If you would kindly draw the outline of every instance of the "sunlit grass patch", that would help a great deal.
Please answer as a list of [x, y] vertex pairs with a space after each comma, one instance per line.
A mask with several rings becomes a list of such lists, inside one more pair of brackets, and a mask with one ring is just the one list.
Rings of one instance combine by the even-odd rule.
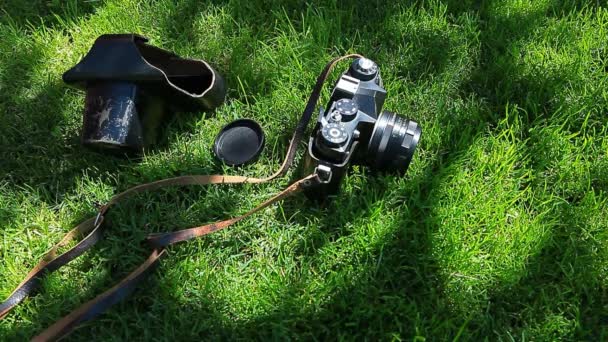
[[[354, 167], [344, 181], [341, 195], [322, 207], [299, 196], [273, 206], [223, 232], [171, 248], [168, 257], [134, 294], [70, 336], [73, 340], [198, 340], [202, 339], [421, 340], [605, 340], [608, 275], [608, 97], [606, 72], [608, 11], [601, 1], [550, 0], [430, 1], [289, 1], [192, 0], [30, 1], [7, 0], [0, 5], [0, 295], [4, 299], [44, 252], [75, 224], [95, 213], [95, 205], [132, 185], [178, 175], [220, 173], [267, 176], [280, 165], [292, 131], [319, 71], [331, 57], [355, 51], [378, 61], [388, 93], [385, 109], [416, 120], [424, 130], [413, 164], [406, 175], [377, 174], [365, 167]], [[178, 113], [167, 122], [159, 145], [139, 160], [106, 156], [81, 148], [79, 140], [84, 93], [63, 85], [60, 75], [83, 57], [99, 34], [130, 31], [150, 37], [150, 43], [184, 56], [209, 60], [225, 77], [229, 88], [227, 102], [212, 113]], [[300, 176], [296, 167], [284, 179], [264, 185], [173, 188], [136, 196], [111, 210], [106, 236], [94, 249], [44, 280], [40, 291], [0, 322], [0, 340], [26, 340], [119, 280], [146, 258], [149, 248], [142, 241], [147, 233], [177, 230], [244, 213]], [[266, 148], [257, 163], [238, 169], [223, 166], [214, 158], [211, 147], [217, 131], [230, 120], [245, 117], [256, 119], [266, 130]], [[336, 72], [323, 93], [324, 105]]]

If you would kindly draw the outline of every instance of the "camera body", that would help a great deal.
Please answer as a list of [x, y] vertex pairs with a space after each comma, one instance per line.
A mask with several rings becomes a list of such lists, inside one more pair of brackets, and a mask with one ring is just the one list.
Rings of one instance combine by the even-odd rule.
[[337, 193], [342, 179], [351, 164], [362, 165], [381, 172], [406, 173], [421, 135], [421, 128], [416, 122], [387, 111], [382, 110], [387, 93], [383, 86], [378, 66], [375, 62], [365, 58], [357, 58], [336, 82], [326, 109], [321, 108], [317, 122], [310, 138], [304, 164], [305, 170], [311, 172], [316, 171], [323, 183], [307, 191], [306, 196], [314, 200], [322, 200]]

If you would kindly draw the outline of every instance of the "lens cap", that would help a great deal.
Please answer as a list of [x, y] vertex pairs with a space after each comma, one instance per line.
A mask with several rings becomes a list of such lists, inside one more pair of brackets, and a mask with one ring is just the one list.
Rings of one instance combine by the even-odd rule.
[[228, 124], [222, 128], [215, 140], [214, 147], [214, 152], [217, 158], [226, 164], [232, 166], [241, 166], [255, 161], [259, 156], [263, 149], [265, 141], [265, 137], [262, 129], [258, 123], [250, 119], [238, 119]]

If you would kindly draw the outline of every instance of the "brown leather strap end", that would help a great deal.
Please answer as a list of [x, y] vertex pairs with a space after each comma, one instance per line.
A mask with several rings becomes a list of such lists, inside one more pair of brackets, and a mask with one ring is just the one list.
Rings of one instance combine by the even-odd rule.
[[[340, 61], [361, 56], [357, 54], [351, 54], [331, 60], [318, 77], [293, 134], [283, 163], [275, 173], [265, 178], [257, 178], [223, 175], [204, 175], [184, 176], [161, 180], [136, 186], [117, 194], [105, 205], [101, 207], [97, 216], [84, 222], [63, 238], [28, 275], [7, 300], [0, 304], [0, 319], [6, 315], [11, 309], [25, 298], [37, 287], [40, 277], [61, 267], [85, 252], [101, 238], [103, 217], [111, 206], [131, 195], [168, 186], [224, 184], [263, 183], [284, 175], [293, 163], [297, 149], [304, 135], [320, 96], [323, 85], [334, 66]], [[34, 338], [35, 341], [54, 340], [69, 333], [79, 324], [92, 319], [129, 294], [164, 253], [164, 247], [221, 230], [265, 208], [274, 203], [299, 192], [305, 188], [319, 184], [319, 178], [313, 174], [294, 183], [283, 191], [241, 216], [218, 222], [175, 232], [149, 235], [148, 241], [156, 248], [148, 260], [126, 278], [111, 289], [89, 302], [51, 326], [41, 334]], [[89, 233], [86, 237], [74, 247], [60, 256], [56, 256], [58, 249], [79, 235]]]
[[43, 341], [54, 341], [68, 334], [80, 324], [93, 319], [105, 311], [113, 305], [119, 302], [133, 292], [137, 285], [153, 268], [158, 262], [161, 257], [165, 254], [165, 250], [161, 250], [155, 249], [146, 261], [119, 283], [110, 289], [83, 305], [79, 308], [55, 323], [40, 334], [32, 339], [32, 341], [42, 342]]
[[[103, 223], [103, 219], [98, 219], [94, 217], [83, 222], [64, 236], [60, 242], [52, 248], [32, 270], [28, 274], [25, 278], [16, 288], [7, 299], [0, 304], [0, 319], [4, 318], [12, 309], [27, 297], [38, 287], [41, 277], [56, 270], [84, 253], [100, 240], [102, 233], [101, 227]], [[56, 256], [58, 249], [78, 237], [87, 234], [78, 244], [59, 256]]]

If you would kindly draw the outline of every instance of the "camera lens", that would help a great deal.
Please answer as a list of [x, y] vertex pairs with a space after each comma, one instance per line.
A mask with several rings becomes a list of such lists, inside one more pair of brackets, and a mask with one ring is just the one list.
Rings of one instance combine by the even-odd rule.
[[405, 172], [408, 168], [421, 135], [421, 128], [416, 122], [399, 116], [393, 113], [387, 112], [382, 112], [376, 123], [369, 142], [367, 155], [371, 166], [381, 171], [392, 171]]

